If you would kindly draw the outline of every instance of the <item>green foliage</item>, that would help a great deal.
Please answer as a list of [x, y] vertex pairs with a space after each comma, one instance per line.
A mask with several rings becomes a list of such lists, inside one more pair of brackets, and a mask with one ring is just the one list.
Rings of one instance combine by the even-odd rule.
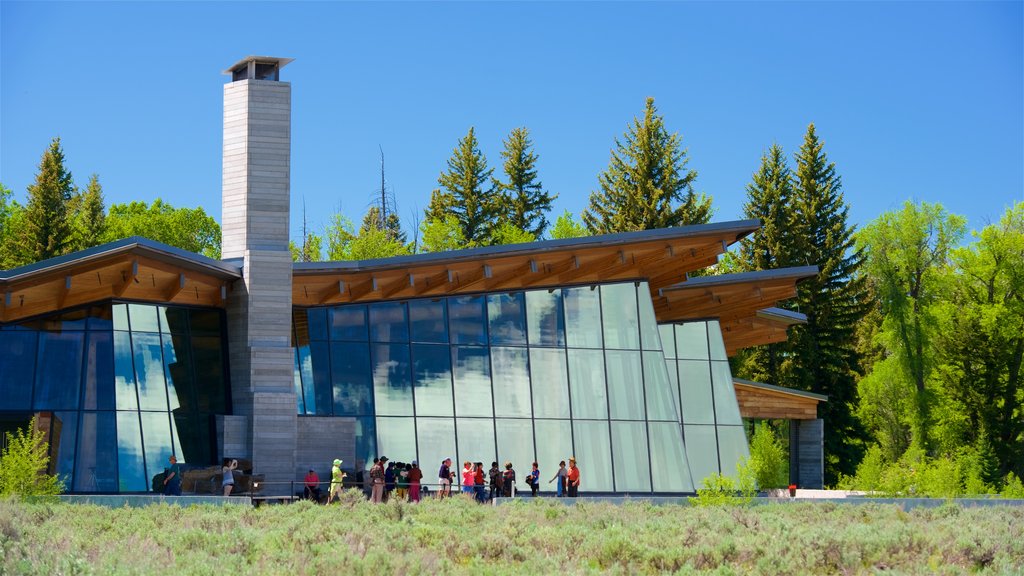
[[219, 224], [200, 207], [194, 208], [176, 208], [158, 198], [151, 204], [139, 201], [134, 201], [127, 204], [111, 204], [106, 220], [106, 228], [103, 241], [107, 242], [134, 236], [140, 236], [212, 258], [219, 259], [221, 250], [221, 230]]
[[24, 213], [24, 209], [13, 197], [12, 191], [0, 182], [0, 269], [12, 268], [24, 263], [20, 260], [18, 243], [19, 239], [19, 232]]
[[396, 213], [392, 212], [388, 212], [382, 222], [380, 207], [372, 205], [364, 216], [360, 229], [360, 234], [363, 234], [372, 229], [385, 230], [390, 238], [404, 245], [407, 241], [407, 235], [402, 231], [400, 219]]
[[442, 219], [428, 220], [422, 221], [420, 229], [421, 235], [419, 251], [423, 253], [448, 251], [471, 247], [462, 234], [462, 228], [457, 218], [453, 214]]
[[690, 503], [695, 506], [743, 506], [750, 505], [757, 493], [757, 472], [751, 461], [744, 459], [737, 463], [736, 470], [736, 479], [716, 472], [704, 479], [701, 488], [698, 488], [696, 497], [690, 499]]
[[490, 232], [500, 213], [500, 196], [494, 187], [492, 179], [493, 169], [488, 168], [486, 158], [480, 150], [473, 126], [465, 137], [460, 139], [447, 163], [448, 169], [439, 175], [438, 183], [446, 192], [432, 195], [431, 204], [427, 209], [426, 220], [442, 219], [449, 214], [456, 216], [461, 227], [463, 237], [477, 245], [489, 245]]
[[303, 243], [301, 247], [297, 245], [294, 241], [289, 241], [289, 249], [293, 262], [316, 262], [322, 260], [323, 236], [308, 231], [303, 238]]
[[[545, 190], [538, 179], [536, 164], [538, 157], [532, 149], [533, 144], [525, 127], [514, 128], [505, 141], [501, 154], [507, 182], [496, 181], [495, 186], [501, 194], [500, 220], [504, 223], [509, 223], [516, 229], [528, 232], [534, 238], [542, 237], [548, 225], [546, 214], [550, 209], [552, 201], [557, 198]], [[495, 241], [495, 244], [510, 243]]]
[[17, 248], [21, 265], [69, 253], [73, 248], [71, 238], [72, 225], [68, 208], [74, 189], [71, 173], [64, 166], [65, 159], [59, 137], [53, 139], [41, 159], [35, 183], [28, 187], [28, 200], [20, 226]]
[[779, 438], [770, 424], [766, 422], [761, 422], [756, 424], [750, 444], [750, 457], [749, 464], [755, 477], [757, 485], [762, 489], [780, 488], [788, 486], [789, 468], [788, 455]]
[[549, 230], [549, 235], [550, 239], [562, 239], [583, 237], [590, 236], [589, 232], [583, 224], [575, 219], [570, 211], [565, 210], [562, 215], [558, 216], [555, 223]]
[[73, 245], [75, 250], [85, 249], [102, 243], [106, 225], [106, 219], [102, 187], [99, 182], [98, 175], [92, 174], [85, 192], [79, 194], [74, 197], [73, 223], [74, 235]]
[[707, 223], [712, 215], [711, 198], [695, 193], [692, 187], [698, 172], [686, 168], [688, 160], [679, 133], [669, 133], [655, 107], [653, 98], [647, 98], [643, 119], [634, 118], [624, 135], [624, 141], [616, 140], [616, 148], [612, 150], [608, 168], [599, 177], [600, 191], [591, 192], [589, 206], [582, 214], [583, 222], [591, 233], [600, 234], [661, 228], [684, 225]]
[[63, 483], [54, 475], [47, 474], [49, 460], [48, 447], [44, 432], [36, 427], [37, 422], [34, 417], [27, 427], [7, 434], [7, 445], [0, 457], [0, 497], [30, 497], [59, 495], [63, 490]]
[[493, 230], [490, 241], [492, 245], [516, 244], [533, 242], [536, 238], [533, 233], [527, 231], [519, 228], [510, 221], [507, 221], [500, 224]]
[[372, 227], [362, 231], [357, 235], [351, 220], [339, 213], [332, 215], [331, 223], [327, 228], [327, 258], [332, 261], [347, 260], [359, 260], [383, 258], [409, 254], [409, 247], [394, 238], [389, 230]]
[[1024, 483], [1022, 483], [1021, 479], [1011, 472], [1005, 477], [1003, 489], [1000, 495], [1004, 498], [1017, 499], [1024, 499]]

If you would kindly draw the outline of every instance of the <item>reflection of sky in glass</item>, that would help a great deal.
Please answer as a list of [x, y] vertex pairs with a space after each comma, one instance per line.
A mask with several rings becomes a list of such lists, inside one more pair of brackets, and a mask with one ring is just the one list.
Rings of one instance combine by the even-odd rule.
[[[611, 424], [613, 463], [615, 474], [615, 490], [620, 491], [651, 491], [650, 464], [648, 457], [648, 442], [645, 422], [612, 422]], [[661, 474], [668, 470], [661, 470]]]
[[119, 491], [145, 491], [146, 487], [142, 444], [139, 423], [139, 414], [135, 412], [118, 412], [117, 417], [117, 434], [119, 485]]
[[493, 373], [494, 403], [497, 416], [528, 417], [532, 416], [530, 389], [530, 379], [528, 367], [528, 351], [524, 348], [513, 348], [491, 347], [491, 360]]
[[490, 371], [488, 349], [479, 347], [455, 347], [453, 351], [454, 385], [456, 412], [456, 416], [492, 416], [493, 412]]
[[[141, 416], [146, 460], [146, 478], [151, 480], [154, 475], [162, 471], [168, 464], [168, 459], [172, 453], [172, 448], [168, 415], [164, 413], [154, 413], [142, 412]], [[152, 483], [147, 482], [147, 487]]]
[[373, 375], [375, 408], [378, 415], [413, 415], [413, 404], [409, 358], [409, 346], [404, 344], [374, 344], [372, 348]]
[[167, 400], [159, 335], [149, 333], [133, 334], [134, 356], [140, 405], [140, 409], [147, 410], [167, 410]]
[[565, 346], [565, 339], [560, 290], [536, 290], [525, 293], [527, 316], [529, 344], [533, 346]]
[[453, 416], [452, 376], [450, 348], [446, 345], [433, 345], [421, 344], [412, 346], [412, 350], [414, 366], [414, 388], [417, 414], [428, 416]]

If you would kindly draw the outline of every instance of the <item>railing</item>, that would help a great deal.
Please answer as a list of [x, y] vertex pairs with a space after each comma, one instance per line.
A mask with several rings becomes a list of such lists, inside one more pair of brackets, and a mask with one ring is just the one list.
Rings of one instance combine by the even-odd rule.
[[[290, 481], [261, 481], [253, 483], [252, 491], [248, 493], [239, 493], [235, 495], [249, 495], [255, 502], [266, 501], [290, 502], [297, 500], [311, 499], [307, 490], [309, 483], [304, 480], [294, 480]], [[477, 498], [476, 490], [464, 490], [462, 485], [420, 482], [419, 499], [453, 497], [465, 493]], [[497, 498], [516, 498], [519, 491], [513, 484], [510, 496], [504, 496], [501, 490], [496, 488], [492, 491], [490, 485], [484, 485], [485, 500], [490, 501]], [[372, 488], [371, 484], [343, 481], [341, 489], [358, 489], [369, 498]], [[330, 489], [332, 481], [317, 481], [314, 489], [319, 492], [317, 501], [325, 500]], [[407, 490], [405, 501], [411, 501], [408, 491], [411, 485], [400, 486], [396, 483], [385, 485], [385, 497], [390, 498], [399, 487]], [[288, 495], [270, 494], [274, 487], [283, 488], [288, 485]], [[442, 491], [442, 487], [451, 488], [446, 492]]]

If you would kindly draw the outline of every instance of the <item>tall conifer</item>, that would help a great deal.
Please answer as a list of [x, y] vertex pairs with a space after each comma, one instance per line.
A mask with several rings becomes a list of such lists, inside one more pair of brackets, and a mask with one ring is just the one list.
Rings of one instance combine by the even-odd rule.
[[647, 98], [643, 119], [634, 118], [626, 133], [624, 142], [617, 139], [607, 170], [599, 176], [600, 191], [591, 192], [589, 206], [582, 214], [584, 223], [592, 233], [599, 234], [660, 228], [709, 222], [712, 213], [710, 197], [694, 192], [693, 187], [698, 172], [686, 169], [687, 155], [678, 133], [669, 133], [655, 107], [653, 98]]
[[[488, 168], [486, 159], [480, 149], [472, 126], [465, 137], [460, 139], [447, 163], [448, 169], [440, 174], [438, 183], [447, 192], [447, 198], [440, 193], [432, 196], [431, 205], [427, 211], [429, 220], [443, 218], [440, 207], [446, 207], [448, 212], [457, 218], [462, 228], [463, 235], [468, 242], [477, 245], [489, 245], [489, 236], [498, 214], [498, 195], [493, 186], [492, 179], [493, 169]], [[435, 207], [435, 198], [439, 205]]]
[[105, 228], [105, 211], [102, 187], [99, 182], [98, 175], [93, 174], [86, 189], [75, 202], [75, 249], [84, 249], [101, 244]]
[[504, 148], [501, 154], [504, 161], [503, 166], [507, 182], [496, 182], [496, 186], [502, 192], [501, 219], [518, 229], [529, 233], [535, 237], [541, 237], [548, 226], [546, 215], [550, 209], [552, 201], [557, 197], [544, 190], [537, 173], [536, 164], [538, 157], [532, 149], [533, 144], [525, 127], [514, 128], [504, 143]]
[[28, 187], [29, 196], [21, 229], [19, 247], [25, 260], [33, 262], [65, 254], [72, 249], [71, 226], [68, 210], [74, 188], [71, 173], [64, 167], [64, 158], [60, 138], [55, 137], [41, 159], [35, 183]]

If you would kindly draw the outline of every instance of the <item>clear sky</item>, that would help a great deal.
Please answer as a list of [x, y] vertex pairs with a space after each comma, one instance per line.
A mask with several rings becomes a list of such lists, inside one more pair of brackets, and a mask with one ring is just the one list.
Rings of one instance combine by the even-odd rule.
[[222, 70], [249, 53], [296, 58], [281, 74], [292, 86], [292, 236], [299, 237], [303, 197], [310, 225], [320, 228], [338, 208], [358, 222], [379, 187], [379, 144], [386, 154], [387, 178], [408, 228], [414, 211], [422, 211], [458, 138], [474, 125], [490, 165], [500, 167], [501, 141], [514, 126], [530, 128], [544, 186], [558, 195], [556, 210], [582, 211], [615, 142], [651, 95], [671, 130], [681, 133], [700, 190], [713, 196], [717, 221], [741, 218], [744, 189], [767, 146], [778, 141], [792, 158], [809, 123], [814, 122], [843, 181], [852, 220], [861, 225], [908, 199], [940, 202], [978, 227], [997, 219], [1012, 201], [1024, 199], [1024, 11], [1022, 2], [795, 3], [388, 3], [16, 2], [0, 1], [0, 180], [23, 200], [50, 138], [60, 135], [75, 182], [83, 187], [91, 173], [98, 173], [109, 203], [162, 198], [178, 206], [201, 206], [220, 219]]

